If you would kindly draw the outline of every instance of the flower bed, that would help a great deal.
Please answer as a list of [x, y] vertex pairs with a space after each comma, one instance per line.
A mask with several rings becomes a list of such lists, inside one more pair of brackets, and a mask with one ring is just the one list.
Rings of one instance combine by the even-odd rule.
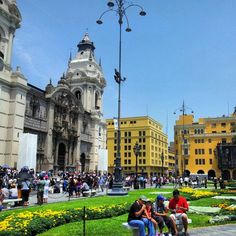
[[[4, 219], [1, 219], [0, 226], [0, 236], [5, 235], [18, 236], [22, 235], [33, 236], [48, 230], [48, 229], [67, 223], [72, 222], [79, 221], [83, 219], [83, 208], [76, 208], [78, 209], [56, 211], [50, 210], [38, 211], [32, 212], [26, 211], [19, 213], [14, 213], [8, 216]], [[124, 214], [129, 210], [130, 204], [124, 202], [123, 204], [86, 208], [85, 215], [86, 220], [96, 219], [107, 218]]]
[[185, 194], [189, 195], [190, 200], [194, 200], [207, 197], [211, 197], [219, 195], [220, 194], [216, 192], [206, 191], [196, 189], [188, 188], [183, 188], [179, 190], [183, 193], [187, 193]]

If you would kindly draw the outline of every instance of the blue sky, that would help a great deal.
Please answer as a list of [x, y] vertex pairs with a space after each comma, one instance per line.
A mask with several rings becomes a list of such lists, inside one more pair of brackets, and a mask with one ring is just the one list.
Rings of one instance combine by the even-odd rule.
[[[128, 33], [123, 32], [122, 43], [122, 74], [128, 79], [122, 84], [121, 111], [121, 117], [148, 115], [163, 124], [163, 132], [168, 131], [169, 141], [173, 140], [173, 127], [180, 111], [174, 116], [173, 112], [181, 106], [184, 100], [187, 106], [194, 110], [195, 119], [202, 117], [213, 117], [231, 114], [236, 103], [235, 81], [236, 73], [236, 0], [137, 0], [133, 2], [141, 5], [147, 13], [146, 17], [141, 17], [137, 8], [126, 10], [132, 32]], [[101, 58], [103, 70], [107, 83], [104, 94], [104, 118], [111, 118], [117, 116], [117, 85], [113, 80], [114, 68], [118, 68], [118, 19], [115, 13], [108, 13], [103, 18], [104, 25], [97, 25], [96, 21], [103, 11], [107, 9], [106, 0], [17, 0], [22, 16], [21, 28], [16, 31], [14, 42], [13, 57], [12, 63], [14, 68], [19, 65], [28, 82], [40, 88], [44, 89], [50, 78], [55, 86], [67, 66], [70, 51], [74, 57], [77, 50], [77, 45], [87, 30], [91, 39], [96, 46], [95, 55], [97, 59]]]

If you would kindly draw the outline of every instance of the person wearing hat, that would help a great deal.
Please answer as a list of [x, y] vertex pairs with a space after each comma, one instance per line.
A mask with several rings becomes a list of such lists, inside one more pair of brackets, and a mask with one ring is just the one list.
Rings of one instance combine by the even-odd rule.
[[147, 218], [143, 218], [142, 216], [144, 213], [146, 209], [146, 207], [145, 203], [146, 203], [148, 199], [144, 196], [140, 196], [138, 200], [137, 200], [131, 205], [128, 216], [128, 224], [133, 227], [138, 227], [139, 229], [139, 236], [146, 236], [145, 229], [146, 226], [148, 229], [148, 236], [154, 236], [154, 227], [152, 221]]
[[166, 225], [168, 228], [169, 234], [171, 231], [174, 235], [176, 233], [174, 227], [172, 219], [168, 216], [168, 210], [167, 206], [165, 206], [164, 202], [165, 198], [161, 195], [158, 195], [154, 204], [153, 203], [154, 214], [153, 218], [157, 221], [160, 232], [160, 235], [162, 236], [164, 226]]
[[188, 227], [188, 218], [186, 214], [189, 208], [186, 198], [185, 199], [182, 195], [181, 197], [178, 189], [175, 189], [173, 192], [173, 197], [169, 202], [169, 208], [172, 213], [170, 216], [174, 223], [175, 232], [177, 232], [176, 220], [178, 219], [180, 223], [180, 225], [183, 225], [185, 231], [185, 235], [189, 235], [187, 231]]

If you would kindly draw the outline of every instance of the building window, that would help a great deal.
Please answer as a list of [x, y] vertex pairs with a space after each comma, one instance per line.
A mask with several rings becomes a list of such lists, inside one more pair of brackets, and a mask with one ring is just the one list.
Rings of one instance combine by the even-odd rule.
[[114, 146], [114, 151], [116, 151], [117, 150], [117, 146]]
[[198, 152], [198, 149], [195, 149], [195, 153], [197, 156]]
[[213, 128], [217, 127], [216, 126], [216, 123], [212, 123], [211, 126]]
[[128, 152], [128, 157], [131, 157], [131, 152]]
[[212, 154], [212, 149], [210, 147], [209, 152], [209, 154]]
[[184, 155], [188, 155], [188, 149], [186, 147], [184, 150]]
[[224, 137], [222, 140], [222, 144], [226, 144], [226, 139]]
[[143, 142], [145, 142], [145, 138], [143, 138]]
[[143, 164], [146, 164], [146, 160], [144, 158], [143, 160]]
[[202, 164], [205, 165], [205, 159], [202, 159]]
[[195, 159], [195, 164], [198, 165], [198, 159]]
[[141, 136], [142, 135], [142, 131], [139, 131], [139, 136]]
[[143, 157], [146, 157], [146, 153], [144, 151], [143, 153]]
[[142, 164], [142, 159], [139, 159], [139, 164]]
[[129, 158], [128, 163], [129, 164], [131, 164], [131, 160]]
[[221, 123], [221, 126], [224, 127], [226, 126], [226, 123]]
[[211, 159], [209, 159], [209, 164], [213, 164], [213, 160]]
[[129, 145], [128, 148], [128, 150], [131, 150], [131, 145]]
[[124, 149], [125, 150], [127, 150], [127, 146], [125, 144]]
[[124, 164], [127, 164], [127, 160], [128, 159], [124, 160]]
[[208, 142], [211, 143], [211, 139], [208, 139]]
[[199, 159], [199, 165], [203, 164], [202, 163], [202, 159]]

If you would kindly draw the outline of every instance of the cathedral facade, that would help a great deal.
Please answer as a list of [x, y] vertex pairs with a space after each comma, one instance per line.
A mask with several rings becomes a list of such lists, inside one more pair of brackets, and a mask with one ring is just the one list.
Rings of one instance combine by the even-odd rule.
[[5, 26], [8, 21], [7, 17], [0, 17], [0, 44], [4, 51], [1, 51], [3, 66], [2, 71], [0, 71], [0, 101], [1, 109], [0, 113], [1, 117], [0, 124], [1, 133], [0, 140], [0, 164], [7, 164], [11, 167], [16, 167], [17, 163], [19, 144], [19, 135], [21, 132], [26, 133], [36, 134], [38, 138], [37, 145], [37, 171], [46, 170], [51, 170], [55, 173], [59, 171], [85, 172], [98, 170], [98, 163], [101, 156], [101, 151], [106, 149], [106, 123], [103, 117], [103, 94], [106, 84], [100, 63], [97, 63], [94, 53], [95, 46], [86, 33], [78, 45], [78, 50], [75, 57], [69, 59], [67, 71], [59, 80], [57, 85], [53, 87], [51, 80], [44, 90], [28, 83], [18, 68], [15, 72], [12, 71], [9, 58], [4, 54], [8, 55], [11, 50], [13, 37], [10, 33], [20, 26], [21, 17], [14, 0], [11, 1], [4, 1], [0, 8], [9, 15], [9, 24], [13, 24], [10, 16], [14, 13], [9, 10], [13, 4], [18, 17], [15, 16], [15, 21], [13, 26]]

